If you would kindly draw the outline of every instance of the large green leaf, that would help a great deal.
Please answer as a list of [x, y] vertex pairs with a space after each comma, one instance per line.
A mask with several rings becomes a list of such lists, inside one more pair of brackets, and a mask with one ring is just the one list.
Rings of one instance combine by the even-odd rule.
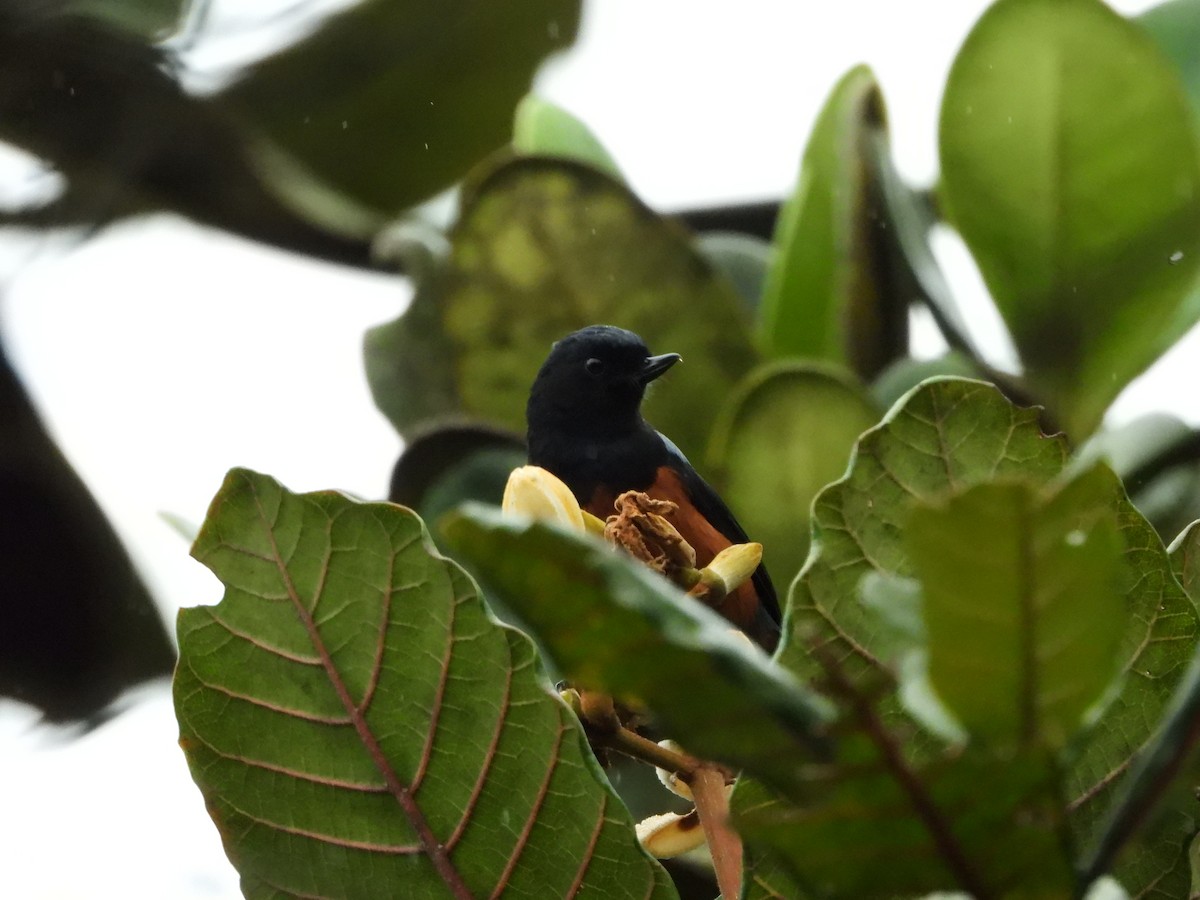
[[[907, 577], [915, 573], [903, 542], [906, 524], [914, 506], [997, 479], [1020, 479], [1034, 484], [1048, 483], [1062, 472], [1066, 456], [1065, 441], [1040, 434], [1035, 410], [1016, 409], [988, 384], [948, 379], [925, 382], [892, 410], [882, 424], [859, 439], [847, 477], [824, 490], [814, 502], [815, 549], [791, 592], [787, 632], [777, 658], [785, 666], [811, 680], [827, 675], [813, 650], [836, 662], [849, 685], [873, 698], [896, 681], [891, 666], [895, 628], [860, 598], [864, 576]], [[1064, 776], [1072, 828], [1080, 845], [1088, 845], [1112, 801], [1112, 789], [1153, 730], [1185, 670], [1197, 632], [1196, 613], [1171, 575], [1164, 549], [1151, 528], [1126, 499], [1119, 481], [1109, 478], [1110, 507], [1116, 510], [1126, 564], [1134, 574], [1123, 599], [1130, 618], [1118, 653], [1127, 674], [1121, 688], [1080, 747]], [[933, 749], [898, 702], [882, 702], [879, 719], [894, 737], [894, 744], [918, 769]], [[1144, 865], [1135, 871], [1118, 867], [1117, 875], [1135, 892], [1153, 882]], [[866, 834], [858, 851], [865, 855], [876, 841], [882, 861], [891, 861], [882, 836]], [[976, 796], [977, 803], [1004, 799], [987, 792]], [[1168, 846], [1161, 854], [1168, 870], [1175, 861]], [[793, 862], [802, 868], [805, 857], [797, 854]]]
[[746, 641], [732, 634], [730, 624], [643, 565], [590, 537], [572, 534], [546, 524], [509, 519], [488, 508], [473, 505], [443, 527], [450, 544], [480, 572], [483, 582], [513, 610], [537, 637], [562, 674], [583, 687], [604, 690], [638, 708], [649, 708], [663, 732], [700, 756], [745, 768], [769, 783], [798, 789], [805, 763], [823, 749], [827, 707]]
[[1024, 744], [1060, 751], [1082, 726], [1083, 716], [1117, 674], [1118, 648], [1127, 620], [1122, 597], [1122, 551], [1112, 499], [1112, 473], [1101, 465], [1056, 490], [1045, 491], [1023, 481], [982, 483], [939, 504], [916, 506], [905, 530], [907, 552], [922, 583], [930, 681], [937, 693], [972, 737], [1007, 745]]
[[1179, 78], [1143, 31], [1096, 0], [999, 0], [980, 19], [954, 62], [943, 100], [940, 127], [942, 198], [948, 218], [960, 229], [1013, 336], [1033, 389], [1077, 440], [1091, 433], [1114, 396], [1200, 318], [1200, 296], [1188, 296], [1200, 259], [1200, 148]]
[[710, 454], [715, 478], [724, 497], [752, 538], [764, 545], [764, 562], [780, 583], [788, 583], [798, 571], [808, 552], [810, 504], [820, 489], [844, 473], [851, 448], [859, 435], [878, 421], [878, 413], [860, 389], [847, 378], [831, 370], [795, 363], [765, 365], [751, 374], [730, 399], [714, 429]]
[[224, 581], [225, 595], [219, 605], [182, 610], [179, 621], [181, 656], [174, 687], [182, 745], [248, 897], [313, 896], [366, 897], [395, 896], [566, 896], [578, 891], [625, 897], [674, 896], [664, 872], [639, 850], [628, 817], [592, 759], [572, 713], [548, 691], [528, 639], [490, 619], [469, 577], [433, 551], [420, 519], [400, 506], [356, 503], [333, 492], [294, 495], [266, 476], [234, 469], [216, 497], [192, 552]]
[[699, 459], [719, 402], [756, 360], [747, 314], [734, 289], [697, 255], [683, 229], [653, 213], [624, 187], [596, 170], [565, 160], [521, 158], [495, 168], [467, 193], [461, 219], [452, 233], [453, 249], [443, 305], [443, 330], [455, 349], [455, 373], [464, 409], [474, 416], [522, 431], [529, 388], [552, 343], [572, 331], [593, 323], [614, 324], [640, 333], [655, 353], [678, 352], [685, 358], [682, 366], [656, 384], [646, 404], [647, 417], [691, 455]]
[[[973, 896], [1070, 898], [1073, 875], [1054, 824], [1054, 768], [1047, 758], [1033, 754], [991, 753], [973, 749], [922, 765], [898, 766], [865, 734], [841, 737], [837, 764], [811, 770], [812, 796], [800, 807], [774, 799], [757, 785], [740, 782], [735, 797], [735, 823], [749, 844], [771, 851], [747, 873], [752, 883], [778, 881], [772, 874], [785, 864], [818, 897], [872, 900], [960, 889]], [[886, 741], [903, 737], [880, 730]]]
[[881, 280], [886, 238], [881, 218], [872, 140], [884, 127], [883, 100], [872, 72], [863, 65], [848, 72], [837, 85], [818, 118], [803, 157], [797, 187], [781, 211], [774, 236], [776, 252], [767, 275], [762, 304], [761, 327], [763, 342], [771, 355], [822, 359], [846, 365], [865, 377], [872, 377], [904, 349], [907, 332], [907, 298], [897, 303]]
[[1038, 428], [1036, 410], [1014, 407], [991, 384], [947, 378], [926, 381], [893, 408], [880, 425], [859, 438], [847, 476], [822, 491], [813, 504], [815, 552], [790, 595], [791, 627], [785, 635], [780, 661], [797, 672], [816, 676], [820, 670], [807, 652], [806, 642], [815, 638], [831, 642], [852, 676], [881, 667], [882, 649], [877, 617], [860, 602], [859, 585], [868, 572], [909, 577], [914, 573], [903, 544], [904, 527], [914, 506], [998, 477], [1046, 482], [1060, 473], [1067, 455], [1063, 439], [1045, 437]]
[[[299, 178], [304, 172], [373, 213], [389, 216], [456, 183], [472, 164], [510, 140], [514, 107], [527, 92], [534, 71], [544, 56], [573, 42], [579, 20], [579, 0], [531, 0], [516, 5], [468, 0], [428, 3], [415, 0], [363, 0], [330, 18], [307, 38], [254, 66], [242, 79], [221, 95], [231, 108], [271, 139], [277, 151], [264, 158], [280, 190], [300, 200]], [[276, 156], [280, 152], [296, 162], [284, 166]]]

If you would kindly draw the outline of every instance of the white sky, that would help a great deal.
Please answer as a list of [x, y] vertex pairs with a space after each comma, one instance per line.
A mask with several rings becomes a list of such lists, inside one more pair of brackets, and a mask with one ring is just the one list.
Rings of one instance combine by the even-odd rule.
[[[11, 351], [56, 437], [115, 522], [170, 619], [180, 606], [218, 601], [219, 585], [186, 554], [187, 544], [158, 517], [165, 510], [198, 524], [226, 469], [239, 464], [271, 473], [295, 490], [338, 488], [367, 497], [381, 497], [400, 442], [370, 401], [359, 355], [363, 329], [398, 314], [408, 299], [404, 282], [301, 260], [163, 216], [117, 227], [69, 253], [58, 244], [0, 246], [0, 268], [24, 260], [1, 310]], [[940, 91], [953, 54], [985, 3], [981, 0], [842, 0], [838, 3], [741, 0], [736, 4], [679, 0], [604, 0], [590, 4], [579, 44], [543, 71], [538, 88], [588, 122], [617, 158], [637, 192], [663, 209], [779, 197], [790, 191], [807, 132], [830, 87], [851, 65], [867, 61], [883, 84], [900, 170], [920, 184], [935, 178], [935, 128]], [[175, 742], [177, 732], [164, 686], [141, 692], [134, 708], [82, 740], [59, 745], [26, 708], [0, 700], [1, 896], [17, 898], [220, 898], [241, 896]], [[1114, 419], [1163, 408], [1200, 423], [1200, 392], [1194, 391], [1196, 334], [1118, 401]], [[991, 331], [981, 288], [962, 247], [949, 237], [938, 244], [949, 274], [983, 329]], [[1122, 12], [1136, 12], [1152, 4], [1130, 0], [1112, 4]]]

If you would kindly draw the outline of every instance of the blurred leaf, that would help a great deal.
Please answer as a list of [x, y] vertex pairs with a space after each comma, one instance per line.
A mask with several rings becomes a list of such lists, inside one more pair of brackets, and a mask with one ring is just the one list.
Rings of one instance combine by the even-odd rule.
[[714, 268], [725, 276], [741, 296], [747, 309], [752, 312], [758, 309], [763, 292], [767, 269], [772, 251], [771, 246], [767, 241], [750, 235], [723, 231], [711, 231], [695, 236], [696, 249]]
[[796, 190], [780, 212], [774, 239], [775, 254], [768, 272], [762, 301], [761, 332], [764, 345], [772, 356], [818, 359], [845, 365], [868, 379], [907, 349], [907, 300], [889, 296], [884, 273], [885, 237], [871, 137], [885, 128], [882, 96], [869, 68], [858, 66], [841, 79], [818, 118], [804, 154]]
[[1153, 525], [1164, 540], [1174, 537], [1189, 523], [1200, 517], [1200, 462], [1196, 457], [1196, 432], [1176, 416], [1164, 413], [1149, 413], [1118, 427], [1100, 431], [1077, 451], [1076, 466], [1101, 457], [1107, 459], [1124, 482], [1134, 504]]
[[943, 206], [969, 246], [1021, 353], [1030, 385], [1077, 441], [1092, 433], [1113, 397], [1200, 319], [1200, 295], [1189, 296], [1200, 258], [1200, 154], [1191, 114], [1176, 74], [1140, 29], [1096, 0], [1002, 0], [990, 7], [968, 37], [953, 66], [943, 100], [940, 128]]
[[681, 368], [656, 384], [646, 404], [646, 417], [693, 457], [701, 456], [718, 403], [756, 360], [747, 316], [734, 290], [696, 254], [685, 231], [649, 210], [623, 186], [594, 170], [562, 160], [520, 157], [488, 173], [466, 194], [462, 216], [452, 235], [453, 251], [442, 310], [444, 331], [455, 348], [455, 374], [466, 413], [522, 432], [529, 388], [552, 343], [572, 331], [596, 322], [617, 325], [638, 332], [656, 353], [679, 352], [685, 360]]
[[393, 470], [388, 500], [415, 509], [428, 521], [436, 523], [440, 516], [461, 501], [469, 499], [499, 505], [507, 478], [512, 469], [526, 462], [525, 444], [517, 435], [486, 426], [467, 423], [451, 423], [436, 426], [413, 437], [406, 445]]
[[982, 483], [936, 504], [916, 506], [905, 530], [906, 549], [923, 587], [923, 614], [928, 637], [929, 673], [933, 688], [973, 738], [1000, 746], [1022, 745], [1060, 751], [1081, 727], [1084, 715], [1117, 675], [1118, 647], [1128, 619], [1122, 601], [1123, 557], [1112, 500], [1114, 475], [1101, 464], [1056, 490], [1041, 490], [1026, 481]]
[[167, 38], [181, 27], [192, 4], [192, 0], [66, 0], [62, 7], [63, 12], [77, 14], [93, 18], [129, 32], [146, 42], [156, 42]]
[[225, 114], [208, 101], [186, 94], [169, 70], [173, 60], [165, 51], [147, 46], [135, 38], [79, 16], [15, 22], [0, 15], [0, 137], [51, 163], [68, 180], [64, 195], [43, 207], [0, 216], [0, 220], [38, 227], [105, 224], [122, 217], [165, 209], [244, 237], [337, 262], [364, 267], [372, 266], [367, 242], [308, 221], [281, 203], [264, 185], [244, 146], [244, 137]]
[[454, 376], [454, 352], [440, 325], [440, 306], [444, 292], [449, 245], [443, 235], [431, 227], [415, 222], [406, 222], [384, 233], [377, 242], [377, 254], [400, 266], [410, 276], [413, 286], [412, 298], [405, 312], [396, 319], [367, 330], [364, 339], [364, 360], [367, 379], [375, 403], [401, 435], [408, 436], [413, 427], [453, 414], [459, 409], [458, 389]]
[[776, 363], [755, 369], [730, 397], [714, 427], [709, 459], [723, 496], [749, 534], [764, 545], [764, 563], [780, 583], [788, 583], [799, 570], [809, 550], [809, 506], [820, 489], [843, 474], [855, 439], [879, 420], [879, 414], [857, 386], [834, 370], [794, 363]]
[[870, 387], [871, 398], [882, 409], [887, 410], [908, 392], [927, 379], [948, 376], [963, 378], [976, 378], [980, 375], [969, 358], [958, 352], [953, 351], [934, 359], [923, 360], [907, 357], [897, 360], [880, 373]]
[[1175, 65], [1180, 75], [1194, 112], [1200, 111], [1200, 53], [1196, 53], [1200, 40], [1200, 3], [1195, 0], [1170, 0], [1147, 10], [1133, 19], [1147, 31], [1170, 61]]
[[[807, 900], [813, 896], [812, 892], [798, 881], [795, 875], [777, 854], [761, 851], [755, 844], [745, 847], [744, 859], [743, 896], [740, 900]], [[769, 796], [762, 788], [758, 788], [765, 802]]]
[[590, 755], [573, 714], [548, 692], [527, 638], [490, 620], [471, 582], [454, 564], [432, 552], [424, 526], [411, 512], [386, 504], [358, 504], [334, 492], [294, 495], [266, 476], [234, 469], [216, 497], [192, 553], [224, 581], [225, 594], [219, 605], [186, 609], [179, 614], [181, 658], [174, 685], [181, 744], [248, 896], [486, 896], [496, 892], [568, 894], [572, 889], [619, 897], [675, 897], [664, 872], [640, 851], [625, 813]]
[[518, 4], [497, 4], [474, 0], [448, 0], [434, 4], [412, 0], [363, 0], [329, 18], [307, 38], [253, 66], [241, 80], [222, 93], [222, 99], [299, 165], [277, 170], [280, 191], [293, 190], [282, 180], [295, 181], [299, 170], [350, 199], [356, 206], [386, 218], [454, 184], [476, 161], [510, 141], [514, 107], [527, 92], [534, 72], [545, 55], [572, 44], [578, 24], [580, 0], [532, 0]]
[[113, 529], [81, 480], [50, 438], [0, 346], [0, 694], [38, 707], [49, 721], [63, 721], [95, 717], [126, 688], [170, 672], [176, 657], [159, 612]]
[[558, 157], [587, 164], [621, 181], [622, 175], [615, 161], [587, 125], [562, 108], [533, 94], [529, 94], [517, 104], [512, 139], [513, 148], [520, 154]]
[[742, 767], [774, 785], [798, 786], [806, 759], [823, 750], [827, 708], [747, 641], [734, 634], [728, 623], [640, 563], [585, 535], [575, 535], [544, 524], [509, 519], [486, 507], [470, 506], [443, 526], [447, 540], [481, 575], [484, 583], [515, 611], [547, 649], [555, 665], [578, 686], [605, 691], [637, 708], [648, 708], [662, 731], [703, 757]]
[[907, 770], [916, 782], [905, 784], [869, 740], [857, 735], [839, 741], [839, 762], [811, 773], [813, 795], [802, 809], [774, 800], [760, 788], [740, 781], [735, 797], [735, 823], [749, 845], [771, 850], [768, 858], [796, 873], [800, 884], [812, 885], [815, 896], [880, 900], [959, 888], [973, 896], [1071, 898], [1074, 877], [1054, 825], [1054, 767], [1047, 758], [1030, 754], [990, 753], [975, 748]]
[[[886, 132], [878, 130], [871, 135], [869, 147], [886, 221], [889, 225], [885, 242], [890, 249], [892, 290], [908, 303], [919, 301], [926, 306], [951, 350], [974, 360], [982, 360], [982, 355], [972, 340], [969, 329], [930, 245], [931, 232], [939, 224], [938, 215], [931, 202], [929, 193], [916, 191], [905, 183], [895, 166]], [[912, 359], [902, 353], [892, 366]], [[947, 373], [974, 377], [977, 373]]]

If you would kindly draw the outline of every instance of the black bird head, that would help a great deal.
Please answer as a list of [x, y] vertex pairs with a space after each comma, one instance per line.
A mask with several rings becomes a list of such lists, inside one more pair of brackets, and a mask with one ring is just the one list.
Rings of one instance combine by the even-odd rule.
[[572, 333], [554, 344], [532, 387], [527, 409], [527, 418], [531, 431], [544, 427], [563, 432], [599, 436], [622, 433], [640, 424], [640, 406], [647, 384], [661, 375], [682, 357], [674, 353], [652, 356], [643, 340], [632, 332], [609, 325], [593, 325]]

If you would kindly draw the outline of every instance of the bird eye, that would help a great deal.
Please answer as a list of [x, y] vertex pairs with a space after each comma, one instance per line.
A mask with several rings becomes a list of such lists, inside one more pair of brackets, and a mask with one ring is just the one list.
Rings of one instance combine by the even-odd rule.
[[604, 364], [602, 360], [597, 358], [589, 358], [585, 363], [585, 368], [588, 373], [592, 375], [599, 375], [604, 369]]

